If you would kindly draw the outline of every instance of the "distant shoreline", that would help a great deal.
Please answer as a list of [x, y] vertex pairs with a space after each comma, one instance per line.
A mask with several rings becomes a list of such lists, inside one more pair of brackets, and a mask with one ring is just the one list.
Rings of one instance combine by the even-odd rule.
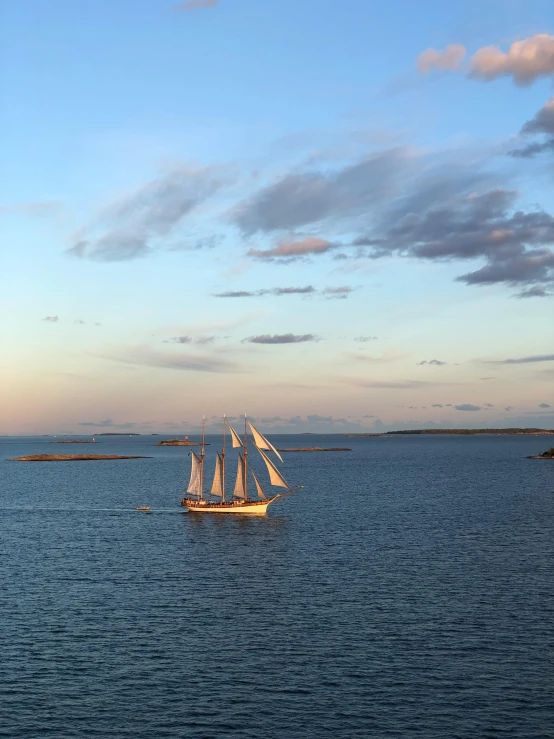
[[486, 429], [429, 429], [389, 431], [381, 433], [351, 434], [345, 435], [351, 438], [374, 438], [388, 436], [413, 435], [511, 435], [515, 436], [524, 435], [550, 435], [554, 434], [554, 430], [534, 428], [488, 428]]
[[324, 452], [347, 451], [352, 451], [352, 449], [350, 448], [335, 447], [331, 448], [311, 447], [306, 448], [278, 448], [277, 451], [286, 453], [289, 452]]
[[29, 462], [72, 461], [88, 461], [111, 460], [134, 459], [139, 459], [150, 458], [145, 456], [117, 455], [99, 455], [83, 454], [79, 455], [51, 454], [38, 454], [12, 458], [8, 461]]

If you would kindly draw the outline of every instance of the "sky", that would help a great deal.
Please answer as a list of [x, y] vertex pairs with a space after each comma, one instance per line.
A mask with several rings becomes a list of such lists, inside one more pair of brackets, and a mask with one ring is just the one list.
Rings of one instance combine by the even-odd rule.
[[554, 427], [554, 21], [551, 0], [419, 0], [264, 0], [142, 0], [79, 4], [69, 0], [0, 0], [1, 95], [0, 260], [0, 434], [131, 432], [176, 434], [197, 431], [203, 415], [215, 430], [222, 415], [254, 417], [266, 432], [343, 432], [435, 427]]

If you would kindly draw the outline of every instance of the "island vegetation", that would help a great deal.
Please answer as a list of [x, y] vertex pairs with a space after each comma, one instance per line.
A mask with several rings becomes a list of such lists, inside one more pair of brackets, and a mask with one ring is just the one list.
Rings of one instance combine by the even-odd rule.
[[50, 442], [50, 443], [57, 444], [72, 444], [91, 443], [95, 443], [94, 439], [90, 440], [86, 439], [65, 439], [63, 440], [58, 440]]
[[385, 435], [412, 435], [416, 434], [425, 435], [441, 434], [442, 435], [483, 435], [487, 434], [492, 435], [543, 435], [554, 434], [554, 430], [535, 428], [495, 428], [473, 429], [441, 429], [433, 428], [431, 429], [407, 430], [388, 431]]
[[539, 455], [534, 455], [527, 457], [530, 459], [554, 459], [554, 446], [546, 451]]
[[[163, 440], [155, 444], [155, 446], [201, 446], [201, 443], [188, 440], [189, 439], [180, 439], [176, 438], [174, 439]], [[206, 443], [205, 446], [210, 445]]]
[[68, 461], [89, 461], [107, 460], [140, 459], [149, 457], [130, 455], [104, 455], [82, 454], [38, 454], [34, 455], [23, 456], [10, 459], [9, 461], [30, 462]]

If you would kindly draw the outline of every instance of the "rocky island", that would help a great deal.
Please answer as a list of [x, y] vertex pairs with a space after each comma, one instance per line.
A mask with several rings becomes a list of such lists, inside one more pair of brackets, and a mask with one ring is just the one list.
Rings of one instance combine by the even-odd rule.
[[93, 440], [77, 439], [63, 439], [65, 440], [60, 440], [52, 441], [49, 443], [58, 444], [74, 444], [91, 443], [95, 443], [95, 441]]
[[[201, 446], [201, 442], [194, 442], [187, 439], [182, 439], [174, 438], [176, 439], [163, 440], [154, 445], [157, 446]], [[205, 446], [210, 445], [206, 443]]]
[[532, 459], [554, 459], [554, 447], [553, 447], [539, 455], [532, 455], [527, 457], [527, 458]]
[[86, 461], [109, 460], [134, 459], [138, 459], [149, 458], [143, 456], [113, 455], [73, 454], [36, 454], [9, 459], [9, 461], [32, 462], [67, 461]]

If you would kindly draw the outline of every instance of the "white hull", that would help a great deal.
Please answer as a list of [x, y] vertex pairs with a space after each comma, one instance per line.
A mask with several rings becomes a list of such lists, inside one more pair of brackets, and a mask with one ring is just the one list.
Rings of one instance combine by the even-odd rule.
[[215, 503], [207, 501], [200, 501], [186, 498], [182, 500], [181, 505], [191, 512], [212, 513], [222, 513], [256, 515], [265, 515], [268, 507], [272, 502], [282, 495], [277, 495], [270, 499], [262, 501], [249, 501], [245, 502], [239, 501], [237, 502]]

